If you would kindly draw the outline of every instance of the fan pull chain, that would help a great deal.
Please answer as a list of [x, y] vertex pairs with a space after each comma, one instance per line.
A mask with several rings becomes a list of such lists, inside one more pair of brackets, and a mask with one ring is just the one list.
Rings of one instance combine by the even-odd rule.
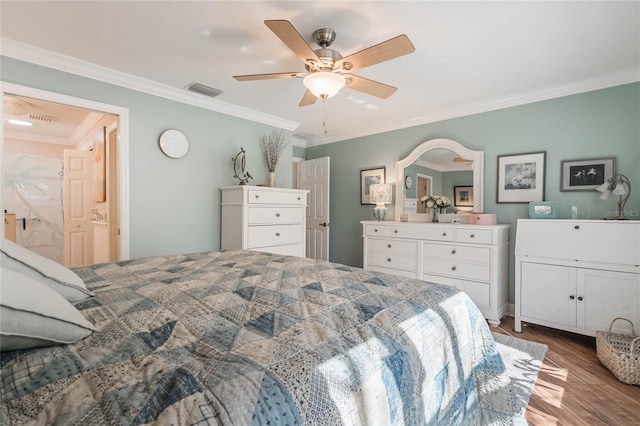
[[326, 101], [326, 97], [322, 97], [323, 105], [323, 121], [322, 126], [324, 130], [324, 136], [327, 136], [328, 134], [327, 123], [327, 112]]

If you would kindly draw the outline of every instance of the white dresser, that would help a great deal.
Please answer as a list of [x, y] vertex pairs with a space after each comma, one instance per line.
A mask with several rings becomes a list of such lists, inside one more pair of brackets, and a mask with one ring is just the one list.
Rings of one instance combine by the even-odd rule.
[[262, 187], [245, 185], [225, 187], [221, 188], [222, 208], [221, 231], [221, 249], [250, 249], [286, 255], [305, 257], [305, 227], [307, 196], [308, 191], [282, 188]]
[[[587, 335], [594, 336], [596, 330], [607, 330], [612, 320], [617, 317], [623, 317], [634, 322], [636, 329], [640, 328], [640, 221], [568, 220], [521, 220], [517, 223], [515, 252], [516, 256], [515, 279], [516, 312], [515, 330], [520, 333], [523, 321]], [[622, 332], [630, 332], [627, 322], [617, 321], [613, 329]]]
[[500, 321], [508, 312], [508, 267], [509, 225], [472, 225], [433, 223], [362, 221], [363, 229], [363, 268], [453, 286], [465, 292], [477, 305], [485, 317], [491, 324], [498, 325]]

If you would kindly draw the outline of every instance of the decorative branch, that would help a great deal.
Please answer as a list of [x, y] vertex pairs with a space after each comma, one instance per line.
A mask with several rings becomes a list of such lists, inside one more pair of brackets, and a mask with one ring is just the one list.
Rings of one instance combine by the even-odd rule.
[[281, 155], [287, 145], [288, 145], [289, 141], [285, 141], [283, 131], [278, 132], [274, 130], [270, 135], [265, 135], [260, 138], [260, 144], [267, 166], [269, 172], [275, 172], [276, 166]]

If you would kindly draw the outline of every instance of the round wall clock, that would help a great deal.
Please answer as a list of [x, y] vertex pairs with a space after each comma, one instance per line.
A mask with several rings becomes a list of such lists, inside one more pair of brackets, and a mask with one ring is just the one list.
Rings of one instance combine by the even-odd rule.
[[181, 131], [174, 129], [168, 129], [161, 133], [159, 140], [159, 147], [165, 155], [171, 158], [178, 159], [183, 157], [189, 152], [189, 141], [186, 135]]
[[412, 188], [413, 180], [411, 176], [406, 176], [405, 179], [405, 187], [408, 189]]

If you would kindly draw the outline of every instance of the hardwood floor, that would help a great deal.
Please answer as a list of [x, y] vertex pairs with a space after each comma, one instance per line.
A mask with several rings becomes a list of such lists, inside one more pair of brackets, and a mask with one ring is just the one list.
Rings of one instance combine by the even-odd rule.
[[506, 317], [499, 327], [491, 327], [492, 331], [504, 333], [527, 340], [543, 343], [549, 347], [526, 413], [527, 421], [532, 425], [640, 425], [640, 386], [625, 385], [617, 380], [597, 359], [595, 338], [580, 335], [531, 324], [526, 324], [521, 334], [513, 331], [513, 317]]

